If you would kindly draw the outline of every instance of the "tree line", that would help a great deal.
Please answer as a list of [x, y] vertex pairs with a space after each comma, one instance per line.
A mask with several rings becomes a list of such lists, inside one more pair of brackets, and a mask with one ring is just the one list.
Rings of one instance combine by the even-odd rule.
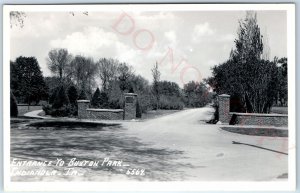
[[273, 105], [287, 105], [287, 58], [278, 59], [276, 56], [272, 61], [264, 57], [263, 58], [266, 45], [263, 44], [263, 36], [257, 23], [257, 16], [255, 12], [247, 12], [246, 17], [239, 22], [239, 27], [237, 37], [235, 40], [235, 48], [232, 49], [228, 60], [212, 68], [212, 76], [207, 81], [217, 94], [223, 94], [225, 93], [231, 95], [230, 110], [237, 112], [262, 113], [270, 113], [270, 110]]
[[20, 56], [14, 61], [10, 61], [11, 69], [11, 93], [18, 103], [37, 104], [41, 101], [47, 101], [43, 108], [46, 113], [53, 116], [77, 116], [77, 100], [82, 99], [86, 99], [91, 100], [91, 107], [98, 108], [110, 108], [114, 109], [123, 108], [124, 101], [123, 94], [129, 92], [138, 94], [138, 116], [150, 110], [165, 109], [175, 109], [179, 110], [188, 107], [200, 107], [210, 102], [212, 94], [208, 91], [207, 84], [195, 82], [190, 82], [181, 89], [177, 83], [164, 80], [160, 80], [160, 72], [157, 64], [154, 65], [152, 70], [153, 82], [151, 83], [141, 76], [136, 74], [132, 66], [126, 63], [110, 58], [101, 58], [96, 61], [92, 58], [79, 55], [74, 56], [69, 53], [67, 49], [54, 49], [48, 52], [47, 65], [53, 76], [44, 77], [37, 60], [35, 57], [26, 57]]

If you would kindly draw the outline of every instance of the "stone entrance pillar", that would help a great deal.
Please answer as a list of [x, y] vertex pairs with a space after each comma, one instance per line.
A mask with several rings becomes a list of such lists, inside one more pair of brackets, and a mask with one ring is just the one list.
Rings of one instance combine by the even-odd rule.
[[125, 97], [124, 102], [125, 103], [124, 106], [124, 114], [123, 119], [126, 120], [136, 119], [136, 112], [137, 98], [137, 94], [133, 93], [125, 93], [124, 96]]
[[224, 94], [218, 96], [219, 104], [219, 121], [224, 124], [229, 124], [230, 118], [229, 111], [230, 113], [230, 95]]
[[77, 100], [78, 108], [78, 117], [79, 119], [83, 119], [88, 118], [87, 110], [89, 107], [90, 100]]

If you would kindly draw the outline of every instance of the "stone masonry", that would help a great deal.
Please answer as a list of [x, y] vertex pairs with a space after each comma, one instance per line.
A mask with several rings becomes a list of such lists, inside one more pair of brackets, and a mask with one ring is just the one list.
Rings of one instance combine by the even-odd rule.
[[89, 108], [90, 102], [89, 100], [79, 100], [77, 101], [78, 105], [78, 118], [81, 119], [86, 119], [107, 120], [127, 120], [136, 119], [136, 112], [137, 98], [137, 94], [131, 93], [128, 93], [124, 94], [124, 109], [101, 109]]

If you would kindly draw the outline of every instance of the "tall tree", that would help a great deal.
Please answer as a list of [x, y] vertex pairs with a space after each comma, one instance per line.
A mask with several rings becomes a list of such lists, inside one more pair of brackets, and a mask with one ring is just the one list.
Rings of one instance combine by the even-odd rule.
[[257, 21], [256, 12], [247, 12], [245, 19], [240, 22], [238, 33], [238, 37], [235, 41], [235, 49], [231, 54], [229, 60], [213, 68], [213, 77], [209, 81], [211, 85], [215, 89], [218, 94], [226, 93], [238, 98], [246, 112], [269, 113], [274, 100], [274, 96], [276, 96], [277, 88], [278, 76], [276, 64], [267, 60], [262, 60], [263, 52], [263, 41]]
[[129, 65], [125, 63], [120, 63], [118, 66], [117, 70], [118, 74], [117, 76], [120, 83], [120, 89], [124, 92], [126, 90], [130, 91], [131, 86], [129, 82], [130, 78], [133, 76], [134, 72], [132, 66]]
[[67, 49], [53, 49], [48, 53], [47, 64], [52, 73], [57, 74], [60, 79], [61, 84], [63, 81], [63, 79], [66, 75], [67, 70], [65, 70], [69, 67], [71, 60], [72, 56], [69, 54]]
[[21, 97], [23, 97], [24, 101], [30, 105], [33, 101], [37, 103], [42, 99], [47, 97], [48, 91], [48, 89], [44, 81], [44, 79], [37, 60], [35, 57], [25, 57], [21, 56], [16, 59], [15, 64], [15, 69], [17, 76], [17, 81], [19, 93]]
[[115, 78], [117, 74], [118, 66], [119, 62], [117, 60], [111, 59], [101, 58], [96, 64], [98, 72], [98, 74], [101, 80], [103, 90], [107, 90], [110, 82]]
[[96, 66], [92, 59], [91, 58], [87, 58], [83, 56], [77, 55], [72, 61], [70, 65], [70, 67], [68, 71], [70, 75], [71, 78], [79, 90], [84, 90], [86, 94], [91, 95], [92, 93], [92, 89], [95, 83]]
[[157, 61], [156, 63], [152, 69], [153, 82], [152, 87], [152, 91], [155, 97], [156, 101], [156, 109], [160, 108], [159, 107], [160, 93], [159, 87], [160, 77], [161, 74], [158, 68], [158, 66]]
[[236, 48], [234, 52], [234, 56], [241, 64], [245, 64], [254, 60], [260, 60], [263, 54], [263, 38], [260, 32], [260, 28], [257, 23], [257, 16], [256, 12], [251, 11], [247, 11], [246, 13], [246, 17], [244, 20], [240, 20], [239, 22], [238, 37], [235, 41], [235, 44]]

